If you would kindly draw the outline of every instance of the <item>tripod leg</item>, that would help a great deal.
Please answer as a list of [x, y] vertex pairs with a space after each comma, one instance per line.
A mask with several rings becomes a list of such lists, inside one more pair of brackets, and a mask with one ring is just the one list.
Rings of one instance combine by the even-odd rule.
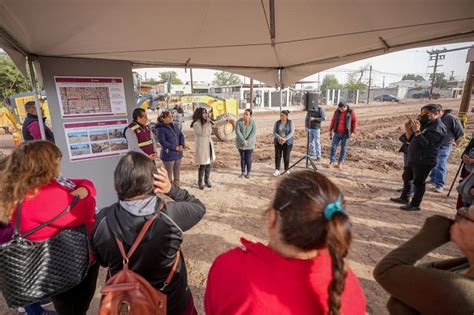
[[284, 174], [289, 170], [294, 167], [304, 159], [307, 157], [305, 156], [304, 156], [301, 158], [296, 162], [289, 167], [288, 170], [285, 171], [281, 174]]
[[310, 159], [309, 160], [310, 162], [314, 171], [317, 172], [317, 167], [314, 162]]

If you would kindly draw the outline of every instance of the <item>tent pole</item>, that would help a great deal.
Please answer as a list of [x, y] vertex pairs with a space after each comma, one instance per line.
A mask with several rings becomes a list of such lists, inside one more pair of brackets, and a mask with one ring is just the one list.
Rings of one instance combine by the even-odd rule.
[[27, 58], [31, 83], [32, 85], [32, 91], [34, 95], [35, 103], [37, 114], [40, 129], [41, 137], [42, 140], [46, 140], [44, 124], [42, 108], [40, 103], [39, 101], [38, 94], [36, 86], [36, 81], [34, 69], [32, 61], [30, 58]]
[[282, 105], [283, 101], [282, 94], [283, 85], [282, 80], [282, 68], [279, 68], [278, 71], [278, 84], [279, 90], [280, 108], [280, 113], [282, 110]]

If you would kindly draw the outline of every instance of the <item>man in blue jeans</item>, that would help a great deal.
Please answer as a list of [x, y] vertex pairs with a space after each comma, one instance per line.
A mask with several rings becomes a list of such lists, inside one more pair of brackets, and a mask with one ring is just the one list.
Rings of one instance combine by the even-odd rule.
[[320, 130], [322, 121], [326, 120], [326, 114], [323, 108], [317, 105], [308, 111], [305, 121], [305, 125], [307, 129], [309, 138], [309, 155], [312, 157], [316, 157], [317, 161], [321, 161], [321, 155], [320, 134]]
[[447, 133], [443, 140], [436, 159], [436, 165], [430, 174], [431, 184], [435, 185], [432, 191], [440, 193], [443, 192], [447, 171], [447, 162], [453, 147], [459, 145], [463, 139], [464, 133], [463, 126], [458, 118], [451, 114], [452, 110], [444, 110], [438, 103], [440, 115], [442, 115], [441, 120], [445, 125], [447, 129]]
[[[338, 105], [338, 109], [336, 109], [332, 118], [329, 130], [330, 134], [330, 139], [332, 140], [330, 158], [330, 163], [326, 166], [330, 168], [334, 166], [341, 169], [343, 166], [345, 161], [349, 139], [351, 135], [355, 133], [357, 126], [357, 121], [355, 113], [352, 108], [349, 107], [346, 102], [342, 101]], [[340, 142], [341, 144], [341, 150], [337, 165], [335, 165], [336, 161], [336, 152]]]

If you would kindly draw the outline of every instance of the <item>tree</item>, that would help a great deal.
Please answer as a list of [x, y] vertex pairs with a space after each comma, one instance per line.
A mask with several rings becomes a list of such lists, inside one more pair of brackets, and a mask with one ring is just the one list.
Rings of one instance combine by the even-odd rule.
[[348, 74], [348, 78], [346, 83], [344, 86], [344, 88], [351, 90], [360, 90], [361, 92], [367, 90], [367, 85], [363, 83], [360, 81], [361, 77], [358, 79], [357, 80], [357, 76], [360, 72], [358, 71], [356, 72], [355, 72]]
[[243, 83], [238, 75], [223, 71], [219, 71], [214, 73], [214, 77], [213, 84], [219, 86], [235, 85], [239, 85]]
[[[439, 89], [447, 88], [448, 84], [448, 82], [445, 77], [447, 76], [443, 73], [436, 73], [435, 79], [434, 82], [434, 87], [441, 88]], [[430, 74], [430, 80], [432, 80], [433, 76], [433, 74]]]
[[30, 86], [27, 80], [19, 71], [16, 67], [13, 62], [8, 56], [4, 55], [5, 56], [0, 55], [0, 102], [1, 102], [10, 95], [30, 91]]
[[340, 89], [342, 86], [338, 81], [335, 75], [331, 75], [327, 74], [323, 79], [320, 88], [320, 89], [324, 96], [326, 92], [329, 89]]
[[405, 74], [402, 78], [402, 80], [413, 80], [417, 82], [422, 81], [426, 80], [425, 79], [424, 77], [420, 75], [410, 74]]
[[172, 84], [183, 84], [183, 82], [179, 79], [177, 74], [176, 71], [171, 71], [169, 72], [162, 72], [159, 74], [161, 80], [167, 82], [169, 78], [170, 73], [171, 74], [172, 82]]

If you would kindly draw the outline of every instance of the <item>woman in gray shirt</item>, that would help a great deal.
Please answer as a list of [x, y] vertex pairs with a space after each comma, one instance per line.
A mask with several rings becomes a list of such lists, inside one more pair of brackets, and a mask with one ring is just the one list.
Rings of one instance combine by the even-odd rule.
[[295, 132], [294, 125], [291, 120], [288, 119], [289, 111], [284, 109], [280, 114], [280, 119], [276, 121], [273, 129], [275, 152], [275, 171], [273, 176], [280, 176], [280, 167], [282, 155], [284, 162], [284, 170], [287, 171], [289, 167], [290, 159], [290, 154], [292, 149], [293, 143], [293, 137]]

